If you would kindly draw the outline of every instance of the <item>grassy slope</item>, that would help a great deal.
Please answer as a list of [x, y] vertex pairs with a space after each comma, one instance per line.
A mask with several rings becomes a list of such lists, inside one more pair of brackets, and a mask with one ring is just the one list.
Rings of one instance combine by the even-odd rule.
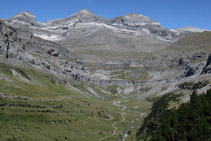
[[188, 51], [186, 52], [193, 51], [200, 51], [198, 50], [209, 51], [210, 53], [211, 49], [211, 32], [205, 31], [206, 32], [198, 33], [193, 33], [179, 40], [172, 45], [166, 48], [167, 50], [172, 51]]
[[187, 46], [193, 45], [197, 45], [206, 43], [210, 43], [211, 45], [211, 39], [210, 41], [211, 37], [211, 32], [207, 31], [200, 33], [193, 33], [183, 38], [176, 42], [176, 44], [181, 45], [189, 45]]
[[[23, 99], [15, 97], [9, 98], [1, 97], [0, 102], [1, 104], [0, 109], [0, 126], [1, 129], [0, 138], [4, 140], [9, 139], [15, 139], [38, 140], [36, 139], [45, 140], [65, 140], [63, 139], [72, 140], [86, 140], [87, 137], [90, 140], [95, 140], [101, 137], [101, 133], [104, 134], [109, 134], [113, 130], [110, 125], [121, 116], [114, 110], [118, 110], [107, 102], [102, 103], [99, 101], [91, 99], [86, 99], [79, 94], [71, 91], [61, 84], [55, 84], [50, 81], [48, 77], [53, 77], [56, 79], [54, 76], [47, 74], [40, 73], [33, 70], [26, 70], [22, 69], [25, 75], [40, 82], [38, 84], [30, 83], [26, 83], [15, 78], [12, 74], [10, 70], [15, 68], [5, 65], [1, 64], [1, 68], [0, 72], [9, 78], [13, 82], [7, 82], [0, 79], [0, 93], [6, 96], [17, 96], [21, 97], [25, 96], [31, 99]], [[103, 118], [98, 115], [99, 111], [106, 114], [110, 116], [110, 120]], [[110, 105], [112, 106], [104, 106], [106, 105]]]
[[[64, 82], [50, 74], [36, 71], [32, 69], [28, 70], [23, 68], [13, 67], [0, 63], [0, 74], [6, 77], [0, 80], [0, 132], [0, 140], [75, 140], [73, 141], [81, 140], [98, 140], [107, 135], [111, 135], [114, 130], [112, 126], [113, 122], [117, 122], [116, 127], [118, 127], [116, 134], [108, 139], [104, 140], [118, 140], [123, 130], [130, 126], [130, 121], [139, 115], [139, 113], [135, 113], [136, 110], [130, 109], [134, 104], [136, 105], [137, 101], [133, 101], [126, 103], [122, 103], [127, 105], [128, 109], [124, 111], [126, 119], [124, 122], [120, 122], [122, 119], [121, 113], [122, 113], [121, 109], [113, 105], [113, 100], [121, 99], [117, 96], [107, 94], [104, 101], [94, 98], [88, 98], [65, 87]], [[19, 73], [23, 77], [30, 82], [21, 81], [18, 77], [13, 75], [11, 70], [14, 70]], [[98, 87], [89, 85], [101, 95], [103, 94]], [[85, 87], [83, 83], [77, 86], [81, 91], [85, 91], [83, 88]], [[132, 134], [135, 135], [135, 129]], [[144, 104], [147, 101], [143, 101]]]

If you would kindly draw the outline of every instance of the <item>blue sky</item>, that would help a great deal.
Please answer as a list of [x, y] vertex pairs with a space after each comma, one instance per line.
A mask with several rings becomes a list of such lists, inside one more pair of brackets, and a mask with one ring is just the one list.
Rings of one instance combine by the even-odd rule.
[[165, 27], [170, 29], [174, 28], [178, 28], [186, 26], [194, 26], [200, 28], [207, 29], [211, 29], [211, 0], [2, 0], [1, 3], [0, 14], [0, 18], [8, 18], [12, 16], [17, 13], [24, 11], [28, 11], [32, 13], [36, 16], [37, 21], [43, 22], [59, 18], [63, 18], [68, 17], [73, 14], [85, 8], [91, 11], [97, 15], [102, 16], [108, 18], [112, 18], [130, 13], [138, 13], [149, 17], [161, 23]]

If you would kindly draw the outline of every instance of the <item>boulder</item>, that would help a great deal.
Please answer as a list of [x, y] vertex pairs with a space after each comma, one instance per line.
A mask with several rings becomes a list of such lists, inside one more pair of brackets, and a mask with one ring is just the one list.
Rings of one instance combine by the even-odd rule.
[[195, 70], [190, 66], [188, 66], [190, 65], [186, 66], [184, 74], [185, 77], [187, 77], [191, 76], [195, 74]]

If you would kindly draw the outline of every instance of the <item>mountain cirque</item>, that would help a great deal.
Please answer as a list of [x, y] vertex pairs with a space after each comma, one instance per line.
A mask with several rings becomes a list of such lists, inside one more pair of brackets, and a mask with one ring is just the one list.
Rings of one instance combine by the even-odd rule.
[[[13, 52], [11, 56], [14, 57], [20, 56], [24, 61], [33, 62], [33, 65], [39, 66], [43, 66], [49, 70], [61, 75], [65, 78], [73, 78], [81, 81], [90, 82], [95, 84], [106, 85], [110, 84], [114, 85], [123, 86], [133, 85], [138, 86], [148, 86], [152, 87], [159, 84], [178, 81], [188, 76], [200, 74], [205, 66], [210, 50], [210, 32], [192, 27], [187, 27], [180, 29], [169, 30], [165, 28], [159, 23], [145, 16], [137, 14], [129, 14], [111, 19], [100, 17], [85, 9], [67, 18], [48, 21], [44, 23], [36, 22], [35, 16], [28, 12], [23, 12], [15, 15], [9, 19], [5, 20], [5, 23], [11, 26], [11, 30], [9, 34], [15, 34], [13, 38], [20, 38], [21, 43], [23, 39], [29, 40], [22, 43], [25, 48], [16, 49], [18, 53]], [[30, 50], [35, 54], [41, 57], [38, 59], [28, 55]], [[21, 30], [20, 34], [13, 30], [12, 27], [18, 28], [18, 32]], [[202, 42], [198, 36], [204, 35]], [[51, 41], [46, 42], [40, 38], [46, 39]], [[202, 33], [190, 34], [194, 32], [204, 32]], [[198, 43], [189, 44], [191, 42], [197, 42], [199, 39]], [[40, 48], [34, 48], [34, 44]], [[14, 50], [11, 46], [8, 50]], [[73, 59], [73, 63], [68, 61]], [[33, 47], [26, 47], [27, 45]]]
[[[189, 95], [193, 89], [197, 89], [200, 94], [210, 88], [211, 69], [211, 32], [191, 27], [170, 30], [165, 28], [159, 23], [145, 16], [137, 14], [129, 14], [111, 19], [100, 17], [85, 9], [84, 9], [67, 18], [54, 20], [43, 23], [37, 22], [35, 16], [28, 12], [23, 12], [15, 15], [9, 19], [0, 20], [0, 82], [3, 86], [0, 89], [0, 93], [2, 98], [37, 101], [38, 105], [42, 98], [46, 101], [53, 101], [57, 98], [57, 102], [65, 100], [73, 99], [77, 102], [73, 104], [82, 106], [81, 110], [84, 115], [88, 114], [90, 118], [85, 120], [77, 121], [80, 125], [86, 124], [90, 126], [86, 120], [95, 119], [110, 125], [107, 130], [99, 130], [96, 136], [94, 131], [89, 133], [89, 135], [84, 132], [80, 139], [84, 140], [86, 136], [95, 137], [103, 140], [107, 137], [118, 139], [120, 134], [126, 127], [120, 124], [126, 122], [128, 128], [132, 120], [132, 133], [134, 136], [137, 125], [133, 129], [136, 119], [139, 124], [148, 111], [151, 103], [147, 99], [172, 92], [176, 94], [185, 93], [181, 98], [181, 103], [189, 100]], [[75, 131], [74, 137], [78, 138], [80, 131]], [[29, 89], [23, 85], [28, 85], [31, 90], [29, 94]], [[77, 108], [75, 108], [73, 113], [78, 113]], [[74, 114], [75, 117], [74, 122], [77, 118], [78, 114]], [[84, 112], [83, 108], [87, 110], [91, 113]], [[82, 107], [84, 102], [88, 107]], [[60, 121], [50, 121], [56, 124]], [[78, 100], [83, 98], [86, 102]], [[60, 106], [55, 112], [59, 109], [65, 108]], [[120, 137], [124, 139], [125, 133]], [[102, 128], [99, 123], [98, 129]], [[65, 124], [70, 122], [65, 120]], [[8, 88], [7, 92], [4, 88]], [[132, 138], [131, 134], [128, 138]]]

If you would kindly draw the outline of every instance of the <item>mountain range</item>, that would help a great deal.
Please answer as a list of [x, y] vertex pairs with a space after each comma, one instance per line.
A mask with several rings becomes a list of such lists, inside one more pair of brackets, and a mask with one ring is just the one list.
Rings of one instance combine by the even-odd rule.
[[[128, 14], [124, 16], [120, 16], [113, 19], [108, 19], [100, 17], [85, 9], [84, 9], [73, 15], [67, 18], [49, 21], [42, 23], [36, 21], [36, 17], [32, 14], [28, 12], [23, 12], [16, 15], [6, 20], [6, 23], [15, 27], [32, 32], [34, 36], [41, 37], [41, 38], [57, 42], [72, 52], [77, 54], [80, 57], [85, 58], [86, 61], [102, 60], [103, 61], [111, 59], [117, 60], [125, 58], [128, 59], [134, 59], [138, 56], [132, 57], [134, 53], [139, 52], [149, 53], [155, 50], [160, 50], [188, 34], [194, 32], [203, 32], [204, 30], [199, 29], [192, 27], [185, 27], [185, 28], [169, 30], [163, 27], [160, 23], [153, 20], [145, 16], [138, 14]], [[105, 54], [107, 55], [100, 55]]]
[[53, 20], [42, 23], [36, 21], [36, 17], [31, 12], [23, 12], [15, 15], [8, 19], [4, 19], [0, 20], [0, 115], [0, 123], [4, 126], [0, 127], [0, 139], [7, 140], [101, 140], [135, 140], [136, 130], [140, 127], [143, 120], [150, 112], [150, 108], [155, 100], [162, 95], [171, 94], [178, 96], [179, 100], [170, 104], [169, 108], [177, 107], [182, 103], [189, 101], [191, 92], [195, 90], [200, 94], [211, 88], [211, 32], [207, 30], [190, 27], [170, 30], [164, 27], [158, 22], [140, 14], [129, 14], [111, 19], [107, 19], [96, 15], [88, 10], [84, 9], [66, 18]]

